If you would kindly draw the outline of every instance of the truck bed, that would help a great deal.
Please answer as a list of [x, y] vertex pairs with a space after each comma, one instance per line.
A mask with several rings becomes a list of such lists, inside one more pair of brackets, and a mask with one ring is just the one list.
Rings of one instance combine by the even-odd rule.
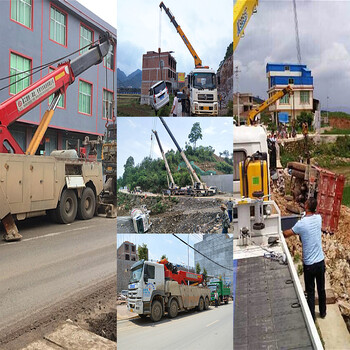
[[312, 343], [301, 307], [299, 306], [297, 294], [292, 279], [288, 266], [261, 256], [234, 260], [234, 350], [247, 349], [313, 349]]

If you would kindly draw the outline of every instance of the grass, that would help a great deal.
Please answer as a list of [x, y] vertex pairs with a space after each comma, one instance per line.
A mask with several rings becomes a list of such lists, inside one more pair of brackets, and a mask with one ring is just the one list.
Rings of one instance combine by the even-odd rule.
[[347, 206], [350, 207], [350, 185], [345, 185], [343, 193], [342, 204]]
[[118, 94], [117, 97], [117, 115], [120, 116], [155, 116], [155, 111], [148, 105], [140, 105], [140, 95], [130, 95]]
[[341, 129], [333, 128], [330, 130], [326, 130], [325, 129], [324, 134], [335, 135], [342, 135], [347, 134], [345, 135], [350, 135], [350, 129]]

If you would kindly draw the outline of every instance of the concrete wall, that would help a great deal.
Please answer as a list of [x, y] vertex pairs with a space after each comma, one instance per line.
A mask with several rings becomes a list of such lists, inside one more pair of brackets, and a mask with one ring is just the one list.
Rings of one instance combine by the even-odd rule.
[[[10, 69], [10, 52], [32, 59], [32, 68], [54, 61], [79, 49], [80, 31], [80, 25], [82, 24], [90, 28], [94, 33], [94, 40], [97, 40], [100, 34], [109, 31], [116, 37], [116, 29], [105, 22], [77, 2], [68, 3], [62, 0], [33, 1], [32, 30], [10, 19], [10, 1], [0, 1], [0, 10], [2, 14], [2, 19], [0, 23], [0, 32], [5, 40], [0, 40], [0, 50], [2, 54], [2, 63], [0, 67], [0, 76], [5, 77], [9, 75]], [[102, 119], [102, 106], [103, 88], [107, 88], [106, 79], [106, 69], [102, 63], [81, 74], [67, 90], [65, 109], [57, 108], [49, 127], [55, 135], [50, 137], [49, 144], [47, 145], [46, 154], [52, 149], [57, 149], [57, 140], [55, 146], [51, 142], [59, 139], [58, 134], [64, 137], [66, 132], [78, 133], [86, 135], [103, 135], [106, 121]], [[54, 42], [49, 38], [50, 22], [50, 7], [52, 3], [63, 12], [67, 13], [67, 47]], [[21, 145], [29, 145], [28, 137], [39, 122], [48, 106], [48, 100], [26, 114], [16, 123], [21, 129], [21, 133], [17, 132], [15, 136]], [[92, 102], [92, 115], [90, 116], [78, 113], [78, 90], [80, 78], [93, 83]], [[113, 90], [112, 82], [114, 74], [116, 83], [116, 70], [107, 69], [108, 90]], [[48, 67], [31, 77], [33, 83], [49, 73]], [[9, 88], [0, 91], [0, 103], [11, 97]], [[10, 80], [5, 80], [1, 86], [9, 84]], [[114, 69], [116, 65], [116, 55], [114, 55]], [[69, 59], [72, 59], [80, 55], [77, 53]], [[56, 62], [53, 66], [57, 66]]]
[[135, 261], [128, 261], [120, 259], [117, 259], [117, 292], [119, 292], [122, 290], [128, 289], [128, 284], [130, 277], [130, 269], [133, 264], [135, 264]]
[[226, 269], [217, 265], [204, 257], [195, 251], [194, 255], [194, 259], [195, 265], [199, 263], [201, 267], [201, 272], [205, 267], [209, 275], [217, 277], [220, 275], [226, 280], [230, 282], [232, 290], [233, 276], [233, 238], [231, 238], [227, 235], [223, 234], [205, 234], [201, 242], [194, 244], [194, 247], [203, 254], [207, 256], [216, 262], [228, 268]]
[[233, 174], [227, 174], [223, 175], [205, 175], [201, 176], [201, 180], [204, 182], [209, 186], [217, 186], [217, 188], [221, 191], [228, 193], [233, 193]]

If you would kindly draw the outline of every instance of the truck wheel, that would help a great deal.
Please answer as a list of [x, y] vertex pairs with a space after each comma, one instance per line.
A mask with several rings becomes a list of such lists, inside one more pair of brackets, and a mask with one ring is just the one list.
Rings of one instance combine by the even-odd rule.
[[229, 301], [228, 298], [225, 298], [224, 303], [227, 304], [228, 304]]
[[59, 223], [63, 223], [65, 224], [70, 223], [74, 221], [77, 214], [77, 199], [76, 195], [74, 191], [70, 189], [66, 189], [62, 192], [61, 197], [56, 209], [56, 214], [57, 220]]
[[175, 299], [172, 299], [170, 303], [170, 308], [169, 306], [168, 314], [170, 318], [175, 318], [178, 314], [178, 305]]
[[96, 198], [94, 192], [90, 187], [86, 187], [83, 191], [80, 199], [78, 202], [78, 207], [77, 214], [78, 218], [84, 220], [88, 220], [92, 218], [94, 216], [96, 204]]
[[198, 311], [203, 311], [204, 309], [204, 301], [202, 297], [201, 297], [199, 301], [198, 307]]
[[210, 305], [209, 300], [209, 299], [207, 296], [205, 299], [204, 310], [208, 310], [209, 308], [209, 303]]
[[155, 300], [152, 304], [150, 317], [153, 322], [159, 322], [162, 317], [162, 307], [161, 303], [157, 300]]

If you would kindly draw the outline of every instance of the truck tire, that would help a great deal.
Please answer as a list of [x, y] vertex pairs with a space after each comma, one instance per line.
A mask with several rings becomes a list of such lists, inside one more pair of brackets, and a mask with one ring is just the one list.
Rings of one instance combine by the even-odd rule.
[[168, 314], [170, 318], [175, 318], [178, 314], [178, 305], [175, 299], [172, 299], [170, 303], [169, 310], [168, 309]]
[[197, 308], [199, 312], [200, 310], [200, 312], [204, 310], [204, 301], [202, 297], [200, 297], [198, 306]]
[[227, 297], [224, 299], [224, 303], [227, 304], [229, 303], [228, 297]]
[[206, 296], [204, 306], [204, 310], [208, 310], [209, 309], [210, 301], [209, 303], [209, 298], [207, 297]]
[[57, 206], [55, 213], [57, 218], [57, 222], [66, 224], [74, 221], [76, 217], [77, 213], [77, 199], [76, 195], [74, 191], [70, 189], [66, 189], [62, 192], [60, 200]]
[[157, 322], [161, 320], [162, 316], [162, 307], [161, 303], [157, 300], [154, 300], [151, 307], [151, 312], [150, 317], [153, 322]]
[[81, 197], [78, 202], [78, 206], [77, 215], [79, 219], [83, 220], [87, 220], [91, 219], [94, 215], [95, 214], [96, 200], [95, 194], [93, 190], [89, 187], [86, 187], [83, 191]]

